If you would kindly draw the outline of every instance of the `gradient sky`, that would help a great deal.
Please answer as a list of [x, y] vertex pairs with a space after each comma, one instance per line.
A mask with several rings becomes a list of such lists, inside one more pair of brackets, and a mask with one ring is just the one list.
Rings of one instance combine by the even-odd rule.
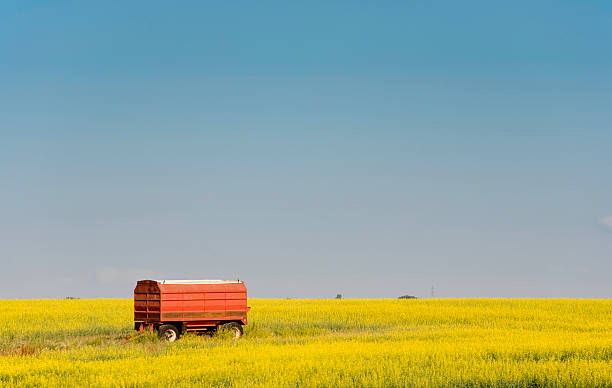
[[436, 297], [611, 297], [612, 287], [612, 4], [604, 1], [418, 2], [182, 2], [180, 6], [170, 2], [4, 1], [0, 11], [0, 298], [130, 297], [137, 279], [239, 278], [246, 281], [251, 297], [395, 297], [406, 293], [428, 298], [434, 285]]

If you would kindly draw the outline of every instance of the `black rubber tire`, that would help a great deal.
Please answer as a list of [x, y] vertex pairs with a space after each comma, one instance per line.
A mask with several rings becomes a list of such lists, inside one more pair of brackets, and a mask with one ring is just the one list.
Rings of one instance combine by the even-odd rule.
[[173, 342], [179, 339], [180, 335], [180, 331], [179, 330], [175, 325], [169, 324], [163, 324], [165, 325], [161, 325], [158, 329], [158, 336], [161, 338], [165, 339], [169, 342]]
[[243, 334], [243, 330], [242, 325], [236, 322], [229, 322], [222, 325], [221, 324], [220, 330], [225, 331], [229, 331], [234, 333], [234, 338], [240, 338]]

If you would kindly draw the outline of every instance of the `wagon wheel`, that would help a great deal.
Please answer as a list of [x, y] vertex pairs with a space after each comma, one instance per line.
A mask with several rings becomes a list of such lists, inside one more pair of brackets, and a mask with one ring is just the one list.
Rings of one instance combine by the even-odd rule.
[[243, 334], [243, 332], [242, 325], [236, 322], [228, 322], [230, 323], [226, 323], [221, 326], [221, 330], [225, 330], [230, 332], [232, 333], [234, 338], [240, 338]]
[[158, 330], [158, 334], [160, 338], [166, 339], [168, 342], [172, 342], [176, 341], [179, 337], [180, 333], [176, 326], [169, 324], [164, 324], [166, 325], [161, 325]]

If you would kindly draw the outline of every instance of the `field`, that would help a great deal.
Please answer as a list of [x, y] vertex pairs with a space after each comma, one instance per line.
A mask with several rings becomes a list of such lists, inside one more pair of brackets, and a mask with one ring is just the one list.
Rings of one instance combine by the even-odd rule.
[[217, 386], [222, 387], [341, 387], [364, 386], [397, 387], [471, 387], [494, 386], [521, 387], [612, 387], [612, 300], [524, 300], [484, 299], [445, 300], [284, 300], [250, 299], [249, 325], [243, 338], [236, 340], [223, 336], [185, 336], [175, 343], [166, 343], [149, 334], [135, 338], [132, 328], [132, 300], [100, 299], [96, 300], [0, 300], [0, 386], [15, 387], [31, 386], [50, 387], [82, 386], [165, 387]]

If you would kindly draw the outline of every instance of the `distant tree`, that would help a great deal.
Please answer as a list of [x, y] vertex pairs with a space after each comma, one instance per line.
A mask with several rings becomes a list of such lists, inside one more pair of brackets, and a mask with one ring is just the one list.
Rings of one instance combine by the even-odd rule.
[[412, 295], [405, 295], [398, 297], [398, 299], [417, 299], [417, 297]]
[[336, 299], [342, 299], [342, 294], [337, 294], [336, 297]]

